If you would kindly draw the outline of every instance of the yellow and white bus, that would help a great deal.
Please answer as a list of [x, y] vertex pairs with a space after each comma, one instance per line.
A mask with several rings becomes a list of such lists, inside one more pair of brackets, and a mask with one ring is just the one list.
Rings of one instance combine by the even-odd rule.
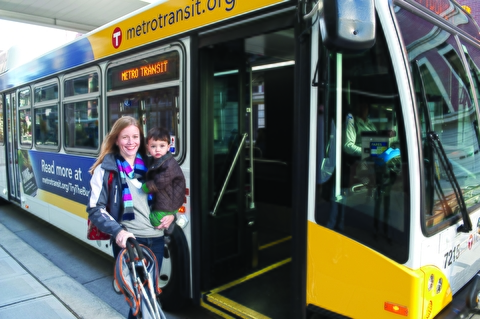
[[191, 301], [227, 318], [452, 318], [477, 312], [477, 274], [480, 269], [480, 133], [478, 124], [480, 89], [480, 30], [472, 17], [453, 0], [195, 0], [160, 1], [110, 23], [66, 45], [25, 64], [0, 73], [0, 196], [111, 256], [110, 242], [86, 240], [87, 216], [85, 205], [90, 191], [88, 170], [98, 154], [104, 137], [118, 117], [131, 114], [140, 120], [145, 130], [158, 125], [168, 128], [173, 138], [171, 150], [186, 175], [187, 194], [161, 268], [162, 304], [171, 310]]

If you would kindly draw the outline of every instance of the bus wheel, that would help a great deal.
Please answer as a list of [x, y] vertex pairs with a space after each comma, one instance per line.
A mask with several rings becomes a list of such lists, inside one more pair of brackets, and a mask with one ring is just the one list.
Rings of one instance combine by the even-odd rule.
[[[182, 277], [183, 275], [181, 270], [185, 268], [181, 264], [181, 260], [179, 248], [178, 237], [172, 234], [169, 244], [165, 244], [164, 251], [164, 256], [161, 269], [160, 268], [159, 283], [159, 287], [163, 290], [159, 297], [162, 309], [171, 310], [177, 310], [185, 306], [188, 300], [182, 293]], [[176, 226], [175, 233], [181, 232]]]
[[466, 302], [467, 306], [470, 310], [474, 310], [478, 309], [480, 300], [480, 273], [476, 273], [478, 274], [472, 279], [473, 283], [468, 293]]

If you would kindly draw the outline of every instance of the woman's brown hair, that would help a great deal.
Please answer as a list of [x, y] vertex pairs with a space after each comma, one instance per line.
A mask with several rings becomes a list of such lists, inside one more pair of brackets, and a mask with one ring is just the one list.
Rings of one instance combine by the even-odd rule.
[[146, 151], [145, 140], [143, 130], [141, 125], [136, 119], [131, 116], [123, 116], [115, 121], [110, 131], [105, 138], [102, 144], [101, 150], [99, 155], [97, 159], [90, 169], [89, 171], [92, 175], [96, 167], [102, 163], [106, 155], [112, 153], [119, 154], [120, 150], [116, 144], [117, 139], [122, 130], [131, 125], [135, 126], [139, 129], [140, 137], [140, 144], [138, 152], [144, 159], [146, 155]]

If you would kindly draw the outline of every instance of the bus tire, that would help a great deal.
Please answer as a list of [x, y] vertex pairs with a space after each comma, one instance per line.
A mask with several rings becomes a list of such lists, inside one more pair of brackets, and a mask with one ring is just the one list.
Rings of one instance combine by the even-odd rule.
[[480, 273], [476, 273], [478, 274], [472, 279], [472, 284], [468, 292], [466, 302], [468, 309], [472, 310], [477, 309], [478, 309], [479, 304], [480, 290]]
[[170, 236], [170, 242], [165, 244], [163, 260], [159, 278], [159, 285], [162, 290], [159, 299], [163, 309], [168, 310], [177, 310], [186, 306], [190, 300], [190, 274], [189, 267], [190, 263], [189, 258], [187, 241], [181, 228], [176, 226], [173, 233]]

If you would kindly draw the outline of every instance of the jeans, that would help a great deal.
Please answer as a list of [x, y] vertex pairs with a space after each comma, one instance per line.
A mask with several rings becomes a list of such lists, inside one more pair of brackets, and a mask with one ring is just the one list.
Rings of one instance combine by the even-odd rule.
[[[156, 257], [158, 265], [158, 270], [160, 271], [162, 265], [164, 253], [164, 238], [162, 235], [161, 237], [147, 238], [142, 238], [136, 237], [136, 241], [140, 244], [142, 244], [150, 249]], [[113, 240], [112, 246], [115, 259], [116, 260], [119, 253], [120, 253], [121, 249]], [[136, 316], [133, 316], [131, 308], [128, 315], [128, 319], [136, 319]]]

